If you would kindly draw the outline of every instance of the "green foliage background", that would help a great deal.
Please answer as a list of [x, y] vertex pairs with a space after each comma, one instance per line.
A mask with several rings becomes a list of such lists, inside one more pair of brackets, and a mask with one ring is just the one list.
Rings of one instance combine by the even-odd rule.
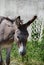
[[[24, 59], [24, 63], [25, 61], [28, 62], [30, 61], [33, 62], [30, 60], [41, 61], [39, 62], [44, 62], [44, 47], [43, 46], [44, 44], [41, 43], [44, 41], [40, 42], [35, 43], [37, 42], [28, 41], [27, 44], [27, 48], [26, 46], [27, 50], [26, 57]], [[16, 59], [21, 62], [22, 61], [22, 57], [20, 56], [18, 52], [17, 46], [14, 42], [11, 52], [11, 59]], [[6, 55], [4, 54], [6, 54], [6, 50], [4, 50], [6, 49], [2, 50], [3, 59], [6, 59]], [[28, 63], [27, 65], [29, 65]], [[42, 63], [41, 65], [43, 65]], [[28, 58], [28, 61], [27, 60]], [[32, 63], [32, 65], [33, 65], [33, 64]]]

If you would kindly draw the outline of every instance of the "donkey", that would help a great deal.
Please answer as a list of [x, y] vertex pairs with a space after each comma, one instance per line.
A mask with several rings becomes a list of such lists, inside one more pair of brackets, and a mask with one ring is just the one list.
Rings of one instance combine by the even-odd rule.
[[6, 48], [6, 64], [9, 65], [10, 63], [10, 53], [12, 46], [13, 42], [15, 41], [17, 44], [20, 55], [23, 56], [26, 54], [26, 45], [27, 39], [29, 35], [28, 30], [27, 32], [27, 27], [37, 18], [36, 14], [33, 18], [26, 23], [24, 25], [23, 23], [20, 17], [21, 16], [19, 16], [13, 20], [7, 17], [1, 17], [0, 22], [0, 65], [3, 65], [2, 52], [1, 52], [3, 48]]

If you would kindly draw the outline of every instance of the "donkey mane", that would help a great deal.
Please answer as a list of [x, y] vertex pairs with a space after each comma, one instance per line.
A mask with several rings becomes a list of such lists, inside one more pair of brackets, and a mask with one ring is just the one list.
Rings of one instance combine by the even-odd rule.
[[0, 25], [1, 23], [4, 19], [5, 19], [9, 21], [13, 24], [13, 23], [15, 20], [16, 19], [11, 19], [7, 17], [2, 17], [0, 21]]

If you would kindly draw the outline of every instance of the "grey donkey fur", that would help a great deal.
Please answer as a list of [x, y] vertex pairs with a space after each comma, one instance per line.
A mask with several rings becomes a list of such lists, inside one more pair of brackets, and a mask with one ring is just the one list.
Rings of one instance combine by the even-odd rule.
[[15, 41], [17, 44], [19, 51], [19, 52], [23, 57], [26, 53], [26, 45], [27, 39], [29, 35], [27, 29], [27, 27], [37, 18], [36, 14], [33, 18], [26, 23], [24, 25], [19, 15], [17, 18], [13, 19], [13, 20], [7, 17], [4, 17], [0, 16], [0, 65], [3, 65], [2, 53], [1, 52], [3, 48], [6, 48], [6, 64], [9, 65], [10, 63], [10, 53], [12, 46], [13, 42]]

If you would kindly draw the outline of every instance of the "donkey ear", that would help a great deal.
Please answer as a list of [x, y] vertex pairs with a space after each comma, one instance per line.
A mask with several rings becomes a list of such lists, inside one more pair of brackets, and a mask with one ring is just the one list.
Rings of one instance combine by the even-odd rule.
[[19, 26], [21, 22], [21, 19], [19, 15], [16, 19], [16, 25]]
[[19, 16], [16, 18], [20, 20], [20, 16]]
[[33, 18], [26, 23], [21, 26], [23, 26], [27, 28], [37, 17], [36, 14]]

